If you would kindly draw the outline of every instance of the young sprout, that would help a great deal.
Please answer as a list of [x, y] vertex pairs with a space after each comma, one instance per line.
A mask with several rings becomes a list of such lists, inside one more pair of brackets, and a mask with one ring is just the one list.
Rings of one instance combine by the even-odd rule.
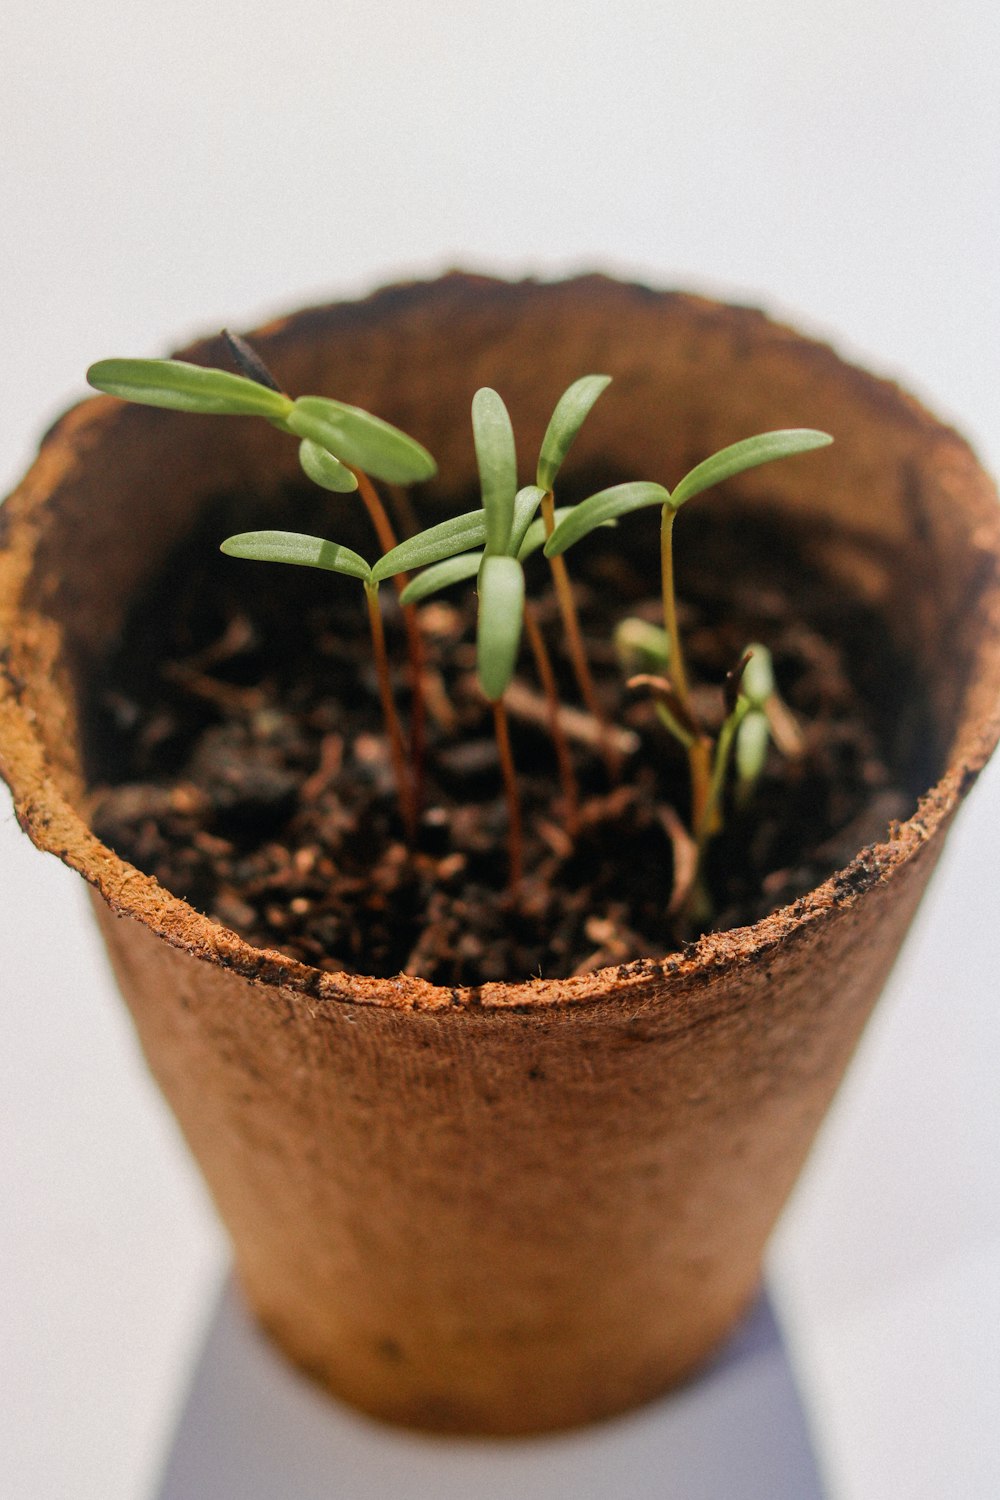
[[478, 578], [477, 668], [480, 684], [492, 708], [508, 813], [509, 881], [512, 890], [520, 883], [523, 861], [522, 815], [503, 696], [514, 670], [524, 619], [524, 576], [518, 553], [539, 503], [540, 493], [533, 487], [517, 492], [515, 444], [508, 412], [497, 392], [484, 388], [476, 392], [472, 406], [473, 431], [483, 502], [483, 508], [445, 521], [396, 546], [376, 564], [372, 574], [378, 580], [420, 567], [429, 570], [405, 589], [401, 599], [409, 605], [452, 583], [476, 574]]
[[771, 714], [777, 693], [771, 654], [763, 644], [753, 642], [747, 646], [744, 658], [745, 664], [740, 682], [740, 695], [747, 703], [747, 709], [736, 729], [733, 753], [736, 774], [735, 795], [737, 805], [746, 806], [764, 769], [768, 746], [772, 736]]
[[736, 668], [727, 675], [725, 687], [726, 716], [714, 748], [708, 795], [700, 822], [695, 828], [696, 863], [691, 885], [678, 906], [696, 920], [711, 920], [712, 906], [704, 880], [704, 862], [709, 841], [723, 828], [722, 806], [730, 763], [735, 760], [737, 775], [735, 793], [738, 804], [746, 801], [763, 770], [771, 729], [769, 719], [769, 706], [776, 692], [771, 656], [766, 647], [755, 641], [748, 646]]
[[[263, 417], [284, 432], [299, 438], [299, 464], [309, 480], [338, 495], [358, 490], [383, 552], [395, 546], [396, 536], [370, 475], [386, 483], [407, 485], [428, 480], [436, 473], [436, 462], [423, 446], [385, 421], [357, 407], [323, 397], [309, 395], [293, 399], [285, 393], [252, 346], [227, 330], [222, 335], [242, 375], [176, 360], [113, 359], [96, 362], [87, 372], [88, 382], [97, 389], [131, 402], [202, 414]], [[404, 610], [403, 622], [406, 633], [412, 698], [412, 749], [418, 800], [424, 760], [423, 643], [412, 611]]]
[[321, 569], [358, 579], [364, 588], [383, 719], [389, 744], [401, 813], [408, 837], [413, 841], [417, 825], [417, 802], [407, 763], [402, 732], [392, 690], [379, 597], [379, 584], [370, 565], [352, 549], [318, 537], [281, 531], [256, 531], [231, 536], [220, 545], [226, 555], [257, 561], [278, 562]]
[[744, 653], [736, 667], [727, 674], [724, 690], [726, 715], [714, 746], [708, 795], [699, 822], [693, 829], [701, 860], [709, 839], [722, 828], [721, 809], [729, 765], [735, 743], [754, 705], [748, 693], [744, 691], [744, 677], [754, 656], [749, 648]]
[[485, 545], [478, 574], [477, 671], [484, 695], [491, 704], [508, 810], [509, 880], [511, 889], [516, 891], [522, 875], [522, 813], [503, 697], [514, 671], [523, 624], [525, 593], [523, 568], [517, 554], [541, 497], [537, 490], [517, 492], [516, 451], [510, 417], [500, 396], [489, 387], [477, 390], [472, 403], [473, 432], [485, 517]]
[[670, 642], [666, 631], [661, 627], [636, 617], [626, 617], [619, 622], [614, 631], [614, 643], [616, 652], [623, 669], [631, 674], [637, 671], [648, 672], [666, 671], [669, 664]]
[[[536, 484], [542, 491], [541, 512], [546, 538], [552, 536], [556, 523], [554, 491], [556, 478], [569, 450], [592, 407], [611, 381], [611, 376], [594, 374], [582, 377], [569, 386], [557, 403], [542, 442], [536, 472]], [[620, 772], [620, 757], [610, 733], [607, 718], [600, 703], [590, 670], [565, 559], [561, 555], [549, 554], [549, 560], [553, 582], [574, 674], [584, 704], [599, 726], [602, 751], [611, 780], [616, 780]]]
[[[481, 687], [492, 708], [508, 809], [511, 887], [518, 886], [522, 869], [522, 816], [503, 698], [515, 667], [522, 631], [526, 630], [546, 699], [570, 832], [578, 825], [579, 793], [559, 709], [555, 675], [541, 631], [525, 597], [523, 562], [543, 545], [547, 532], [544, 520], [534, 518], [545, 493], [539, 485], [516, 489], [516, 449], [509, 415], [500, 395], [487, 387], [476, 392], [472, 408], [473, 430], [484, 507], [441, 523], [398, 545], [375, 565], [373, 576], [380, 580], [400, 572], [423, 569], [407, 586], [400, 598], [405, 605], [414, 604], [457, 582], [478, 577], [477, 670]], [[561, 455], [550, 447], [548, 461], [557, 466]]]
[[833, 441], [827, 434], [808, 429], [786, 429], [763, 434], [732, 444], [701, 463], [682, 478], [672, 493], [659, 485], [641, 482], [614, 486], [584, 500], [556, 526], [545, 547], [546, 555], [558, 556], [604, 522], [652, 505], [661, 507], [660, 546], [663, 624], [669, 644], [669, 687], [676, 700], [671, 716], [684, 733], [678, 736], [687, 752], [691, 786], [691, 826], [696, 835], [703, 825], [712, 788], [713, 772], [711, 740], [697, 726], [678, 627], [674, 584], [673, 527], [676, 514], [684, 503], [703, 491], [735, 475], [774, 460], [815, 449]]

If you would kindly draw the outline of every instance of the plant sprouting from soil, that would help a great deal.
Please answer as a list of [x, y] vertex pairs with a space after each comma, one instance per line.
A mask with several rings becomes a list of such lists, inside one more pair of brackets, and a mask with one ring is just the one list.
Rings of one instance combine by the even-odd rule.
[[[134, 403], [203, 415], [258, 416], [299, 440], [298, 459], [305, 476], [323, 489], [341, 495], [358, 492], [382, 551], [390, 550], [397, 542], [397, 534], [371, 478], [393, 485], [407, 486], [429, 480], [436, 472], [436, 462], [422, 445], [392, 425], [358, 407], [325, 397], [305, 395], [294, 399], [285, 392], [255, 350], [242, 338], [224, 329], [223, 338], [242, 375], [173, 359], [109, 359], [93, 364], [86, 374], [94, 388]], [[418, 798], [423, 774], [425, 717], [422, 686], [422, 641], [414, 615], [408, 609], [404, 613], [412, 703], [411, 750]], [[398, 584], [400, 594], [405, 586], [404, 578]]]
[[[701, 724], [694, 704], [678, 622], [674, 575], [673, 529], [677, 513], [688, 500], [727, 479], [768, 462], [806, 452], [830, 444], [830, 435], [811, 429], [785, 429], [754, 436], [723, 448], [690, 470], [670, 492], [659, 484], [632, 483], [612, 486], [584, 500], [559, 522], [544, 545], [547, 557], [558, 557], [599, 527], [640, 509], [660, 507], [660, 566], [661, 570], [664, 670], [660, 676], [640, 678], [638, 684], [654, 687], [658, 713], [666, 728], [682, 746], [688, 759], [691, 796], [690, 827], [697, 846], [697, 870], [701, 872], [706, 845], [721, 825], [722, 792], [733, 741], [747, 713], [758, 705], [737, 690], [717, 743]], [[693, 898], [697, 897], [700, 872], [692, 886]]]
[[[424, 746], [423, 644], [416, 608], [444, 588], [475, 578], [477, 595], [476, 672], [483, 696], [490, 705], [507, 809], [509, 887], [516, 896], [523, 876], [523, 816], [506, 703], [525, 634], [544, 695], [545, 713], [558, 767], [563, 826], [571, 840], [579, 833], [580, 797], [551, 650], [525, 585], [524, 561], [543, 548], [549, 563], [565, 653], [612, 786], [622, 774], [619, 744], [597, 691], [564, 554], [598, 528], [612, 527], [636, 510], [658, 507], [662, 626], [634, 617], [619, 622], [614, 643], [632, 688], [648, 692], [658, 718], [686, 755], [690, 782], [689, 845], [693, 853], [676, 875], [670, 910], [702, 923], [712, 917], [705, 873], [705, 851], [722, 826], [729, 786], [736, 807], [749, 803], [771, 742], [794, 754], [798, 729], [777, 693], [770, 654], [764, 645], [752, 642], [727, 677], [722, 725], [710, 733], [699, 713], [688, 673], [675, 596], [673, 534], [677, 513], [690, 498], [748, 469], [824, 446], [831, 437], [811, 429], [780, 429], [734, 443], [692, 468], [672, 490], [645, 479], [612, 485], [573, 505], [556, 506], [556, 486], [568, 452], [611, 377], [587, 374], [570, 385], [557, 403], [541, 445], [533, 484], [518, 489], [515, 437], [509, 413], [497, 391], [483, 387], [472, 398], [472, 421], [482, 505], [399, 540], [373, 481], [402, 487], [429, 480], [437, 470], [428, 450], [396, 428], [359, 408], [321, 396], [290, 397], [244, 339], [224, 335], [239, 374], [172, 360], [108, 360], [92, 366], [87, 378], [96, 388], [130, 401], [199, 414], [261, 417], [299, 441], [299, 464], [308, 479], [334, 494], [360, 493], [382, 553], [373, 564], [350, 548], [324, 538], [283, 531], [244, 532], [221, 543], [230, 556], [316, 568], [356, 578], [364, 587], [379, 695], [403, 825], [411, 845], [416, 841], [421, 811]], [[399, 596], [408, 645], [411, 727], [409, 759], [393, 688], [378, 589], [391, 579]]]
[[[476, 573], [478, 600], [476, 658], [479, 683], [491, 709], [508, 811], [509, 883], [514, 890], [520, 883], [523, 864], [523, 818], [517, 777], [513, 760], [504, 695], [513, 676], [525, 619], [525, 583], [520, 551], [543, 494], [533, 485], [518, 491], [515, 438], [509, 414], [501, 397], [491, 388], [481, 388], [472, 399], [472, 423], [482, 499], [482, 548], [463, 558], [457, 549], [467, 546], [457, 529], [442, 539], [453, 555], [434, 559], [438, 572], [430, 581], [434, 586]], [[421, 536], [397, 549], [390, 566], [411, 568], [421, 553]], [[431, 591], [425, 582], [421, 598]], [[402, 598], [413, 599], [412, 590]]]

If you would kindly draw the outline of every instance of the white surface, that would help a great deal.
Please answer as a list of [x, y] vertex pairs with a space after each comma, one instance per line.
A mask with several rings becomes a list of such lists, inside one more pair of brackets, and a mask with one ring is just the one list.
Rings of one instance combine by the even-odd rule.
[[221, 1295], [156, 1499], [266, 1500], [289, 1495], [305, 1500], [373, 1500], [398, 1495], [414, 1500], [595, 1500], [621, 1496], [646, 1500], [824, 1500], [796, 1388], [770, 1305], [763, 1299], [714, 1365], [695, 1385], [639, 1411], [590, 1429], [525, 1441], [458, 1441], [388, 1430], [329, 1402], [299, 1379], [260, 1337], [229, 1287]]
[[[999, 18], [993, 1], [840, 0], [822, 7], [780, 3], [460, 4], [421, 6], [176, 0], [169, 8], [42, 1], [5, 17], [0, 100], [0, 256], [5, 356], [0, 363], [0, 489], [17, 477], [43, 424], [81, 391], [85, 364], [109, 353], [159, 353], [188, 335], [449, 264], [548, 273], [594, 265], [766, 302], [898, 373], [961, 424], [998, 468], [1000, 165]], [[924, 916], [778, 1238], [772, 1278], [833, 1500], [991, 1500], [1000, 1490], [996, 1436], [998, 1224], [997, 992], [1000, 780], [995, 773], [975, 792]], [[5, 1004], [0, 1243], [0, 1484], [20, 1500], [151, 1496], [215, 1297], [224, 1252], [199, 1187], [135, 1053], [70, 875], [26, 847], [11, 820], [0, 824], [0, 902]], [[641, 1496], [640, 1480], [624, 1471], [606, 1493]], [[389, 1435], [371, 1439], [373, 1462], [395, 1450]]]

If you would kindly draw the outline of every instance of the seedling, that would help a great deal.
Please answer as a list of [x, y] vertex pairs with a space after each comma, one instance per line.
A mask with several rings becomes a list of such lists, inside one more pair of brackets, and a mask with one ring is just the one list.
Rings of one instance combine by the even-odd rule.
[[[612, 378], [604, 375], [587, 375], [574, 382], [561, 397], [552, 415], [541, 446], [536, 473], [536, 483], [542, 491], [541, 509], [546, 539], [552, 535], [556, 522], [554, 487], [559, 471], [589, 412]], [[613, 781], [620, 774], [620, 759], [608, 730], [607, 720], [592, 678], [565, 559], [561, 555], [551, 554], [549, 560], [553, 582], [571, 660], [579, 691], [588, 710], [601, 727], [602, 753]]]
[[694, 710], [678, 625], [674, 581], [673, 530], [676, 513], [689, 499], [726, 479], [770, 461], [824, 447], [833, 440], [827, 434], [810, 429], [786, 429], [759, 435], [728, 446], [690, 470], [671, 492], [657, 484], [624, 484], [605, 489], [580, 503], [555, 528], [545, 545], [546, 555], [559, 556], [605, 522], [651, 506], [660, 506], [660, 556], [663, 624], [668, 643], [669, 693], [662, 695], [667, 724], [687, 752], [691, 787], [691, 826], [697, 839], [713, 822], [708, 808], [713, 795], [713, 750], [711, 738], [702, 730]]
[[[87, 372], [88, 382], [97, 389], [132, 402], [198, 414], [263, 417], [279, 429], [299, 439], [298, 457], [302, 470], [315, 484], [335, 494], [359, 493], [383, 552], [396, 545], [396, 534], [370, 476], [390, 484], [409, 485], [429, 480], [436, 472], [435, 460], [421, 444], [381, 419], [357, 407], [323, 397], [305, 395], [294, 400], [282, 390], [269, 369], [245, 340], [224, 330], [223, 337], [242, 375], [176, 360], [112, 359], [95, 363]], [[423, 644], [412, 612], [404, 611], [412, 700], [412, 750], [418, 799], [424, 760], [424, 711], [422, 687]]]
[[[548, 706], [549, 727], [556, 753], [568, 832], [575, 836], [579, 822], [579, 792], [568, 743], [562, 726], [555, 673], [536, 615], [525, 595], [523, 562], [542, 546], [557, 520], [571, 509], [553, 510], [552, 483], [586, 415], [609, 378], [595, 375], [575, 382], [560, 400], [544, 437], [537, 472], [543, 483], [516, 489], [516, 447], [510, 416], [500, 396], [490, 388], [479, 389], [472, 402], [472, 421], [484, 509], [462, 519], [469, 533], [445, 523], [399, 547], [381, 566], [412, 568], [430, 562], [401, 595], [403, 603], [416, 603], [445, 587], [476, 575], [478, 582], [477, 668], [480, 684], [492, 708], [509, 814], [511, 886], [519, 884], [522, 866], [522, 816], [504, 699], [515, 668], [522, 630], [526, 632]], [[568, 604], [561, 607], [573, 660], [583, 662], [584, 676], [576, 672], [586, 699], [590, 679], [567, 574], [562, 568]], [[607, 755], [605, 723], [591, 692]], [[457, 554], [458, 547], [481, 542], [482, 550]], [[435, 558], [430, 557], [426, 541], [433, 537]], [[544, 516], [534, 519], [541, 504]]]
[[[514, 672], [524, 622], [525, 590], [523, 567], [518, 555], [543, 493], [534, 485], [518, 492], [515, 441], [509, 414], [500, 396], [490, 388], [477, 390], [472, 402], [472, 423], [483, 504], [481, 537], [478, 518], [466, 517], [475, 545], [482, 539], [483, 549], [475, 554], [478, 596], [477, 671], [482, 691], [491, 705], [508, 813], [509, 882], [515, 890], [521, 879], [523, 863], [523, 823], [520, 794], [511, 749], [504, 695]], [[391, 560], [383, 558], [383, 565], [411, 567], [425, 555], [418, 537], [397, 549]], [[424, 534], [424, 542], [434, 531], [444, 547], [468, 547], [460, 528], [447, 529], [447, 523]], [[445, 567], [446, 582], [467, 575], [471, 560], [436, 557], [428, 559]]]
[[434, 460], [420, 444], [371, 414], [325, 397], [286, 395], [251, 348], [235, 336], [226, 336], [241, 375], [175, 361], [109, 360], [93, 366], [87, 376], [93, 386], [128, 400], [202, 414], [262, 417], [299, 440], [299, 464], [311, 481], [337, 494], [360, 490], [383, 552], [374, 565], [348, 547], [317, 537], [278, 531], [247, 532], [229, 538], [221, 546], [231, 556], [319, 568], [355, 578], [364, 586], [379, 693], [404, 826], [411, 841], [416, 835], [420, 803], [421, 756], [408, 766], [402, 729], [393, 695], [379, 596], [380, 583], [392, 578], [399, 592], [409, 635], [414, 721], [423, 717], [419, 667], [422, 650], [413, 607], [444, 588], [476, 577], [478, 596], [476, 661], [479, 684], [492, 712], [508, 814], [509, 882], [515, 892], [523, 873], [523, 818], [505, 701], [525, 631], [545, 695], [570, 835], [577, 831], [579, 796], [570, 750], [562, 728], [554, 668], [525, 589], [524, 561], [543, 546], [550, 565], [570, 662], [612, 775], [620, 769], [592, 678], [563, 554], [593, 531], [644, 508], [659, 507], [663, 625], [627, 618], [616, 627], [615, 644], [634, 686], [650, 690], [658, 718], [686, 752], [690, 777], [690, 829], [695, 852], [684, 892], [675, 891], [671, 910], [681, 902], [692, 916], [711, 914], [703, 873], [707, 846], [721, 827], [726, 786], [735, 765], [735, 801], [745, 806], [763, 767], [770, 739], [789, 749], [798, 731], [777, 695], [769, 653], [761, 644], [750, 645], [726, 684], [726, 715], [716, 738], [709, 734], [695, 711], [678, 624], [674, 587], [673, 526], [679, 508], [698, 493], [758, 465], [825, 446], [830, 436], [810, 429], [780, 430], [734, 443], [690, 470], [671, 491], [652, 481], [631, 481], [604, 489], [573, 507], [556, 507], [555, 485], [567, 453], [610, 377], [589, 375], [571, 384], [555, 408], [540, 449], [535, 484], [518, 489], [515, 440], [510, 417], [500, 396], [488, 387], [475, 392], [471, 415], [483, 505], [398, 542], [370, 477], [403, 486], [434, 475]]

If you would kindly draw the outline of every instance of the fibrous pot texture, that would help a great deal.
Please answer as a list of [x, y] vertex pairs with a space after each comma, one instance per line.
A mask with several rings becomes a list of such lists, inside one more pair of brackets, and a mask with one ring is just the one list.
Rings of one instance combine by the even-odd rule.
[[[905, 395], [756, 312], [591, 277], [546, 286], [455, 275], [273, 322], [253, 338], [288, 390], [334, 394], [396, 422], [435, 452], [442, 477], [421, 502], [443, 510], [464, 500], [476, 477], [467, 405], [478, 385], [495, 385], [510, 405], [522, 454], [534, 454], [556, 396], [579, 374], [600, 370], [615, 377], [571, 454], [575, 470], [672, 482], [708, 452], [757, 431], [786, 426], [824, 427], [837, 441], [827, 452], [749, 473], [729, 486], [724, 502], [809, 520], [810, 544], [825, 568], [881, 609], [886, 629], [918, 665], [935, 727], [940, 777], [907, 820], [807, 897], [751, 927], [706, 936], [685, 952], [571, 979], [442, 989], [413, 978], [368, 979], [321, 972], [245, 943], [118, 858], [88, 830], [78, 720], [93, 672], [117, 640], [130, 605], [213, 497], [246, 485], [279, 493], [296, 472], [295, 444], [260, 422], [195, 418], [94, 399], [68, 413], [45, 439], [37, 462], [2, 512], [0, 760], [26, 831], [90, 881], [101, 925], [151, 1069], [171, 1103], [232, 1236], [240, 1281], [259, 1318], [292, 1358], [335, 1392], [385, 1419], [450, 1431], [519, 1433], [585, 1422], [642, 1401], [697, 1368], [753, 1297], [764, 1245], [885, 979], [959, 802], [990, 754], [1000, 730], [1000, 518], [993, 489], [965, 442]], [[184, 357], [224, 363], [212, 340]]]

